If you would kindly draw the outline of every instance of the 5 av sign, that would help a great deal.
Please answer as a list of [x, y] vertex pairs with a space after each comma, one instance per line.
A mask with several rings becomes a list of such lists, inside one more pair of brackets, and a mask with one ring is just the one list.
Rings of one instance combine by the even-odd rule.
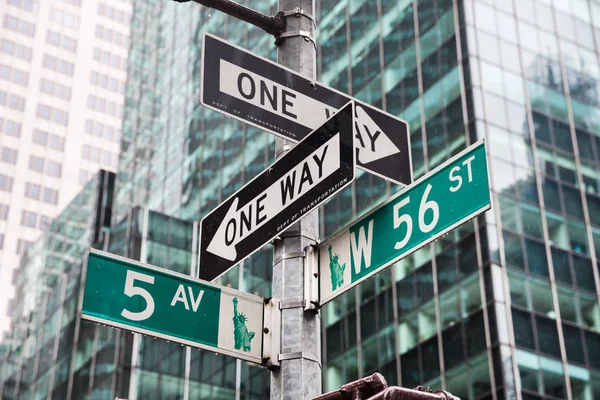
[[406, 122], [375, 107], [369, 105], [336, 90], [305, 78], [297, 73], [280, 65], [227, 42], [216, 36], [205, 33], [203, 37], [202, 62], [202, 83], [201, 102], [205, 106], [292, 141], [299, 142], [351, 100], [356, 104], [354, 129], [357, 164], [361, 169], [403, 185], [412, 183], [412, 169], [408, 126]]
[[175, 272], [100, 251], [91, 249], [87, 261], [83, 299], [81, 307], [82, 318], [96, 322], [223, 354], [229, 355], [259, 364], [263, 364], [265, 340], [271, 340], [263, 332], [265, 316], [269, 309], [265, 306], [263, 298], [240, 291], [206, 282]]

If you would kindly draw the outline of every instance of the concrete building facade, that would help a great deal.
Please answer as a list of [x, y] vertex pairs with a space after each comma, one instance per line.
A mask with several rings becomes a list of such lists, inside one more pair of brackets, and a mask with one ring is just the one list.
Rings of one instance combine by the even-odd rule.
[[125, 87], [131, 13], [130, 0], [104, 1], [60, 0], [56, 1], [22, 0], [4, 0], [0, 6], [0, 338], [8, 325], [13, 306], [15, 273], [22, 255], [92, 177], [99, 168], [117, 170]]

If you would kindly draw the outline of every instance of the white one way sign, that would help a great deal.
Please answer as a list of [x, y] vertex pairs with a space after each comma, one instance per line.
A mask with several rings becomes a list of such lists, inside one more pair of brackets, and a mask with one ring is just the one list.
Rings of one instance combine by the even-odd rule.
[[213, 280], [243, 259], [253, 253], [336, 193], [351, 183], [354, 179], [355, 155], [353, 144], [353, 104], [349, 103], [281, 158], [216, 208], [201, 221], [200, 267], [200, 279]]
[[407, 185], [412, 182], [412, 169], [410, 151], [410, 139], [407, 123], [385, 112], [317, 82], [312, 82], [293, 71], [225, 41], [215, 36], [205, 33], [203, 37], [202, 88], [201, 102], [204, 106], [221, 112], [269, 132], [297, 142], [319, 126], [350, 100], [355, 102], [354, 129], [357, 163], [360, 168], [400, 184]]

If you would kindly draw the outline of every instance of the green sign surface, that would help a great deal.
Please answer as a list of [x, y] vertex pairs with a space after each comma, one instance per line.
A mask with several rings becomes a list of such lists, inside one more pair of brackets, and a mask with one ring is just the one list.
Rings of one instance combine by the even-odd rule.
[[186, 345], [210, 350], [260, 364], [262, 360], [262, 334], [264, 314], [263, 298], [203, 281], [172, 271], [141, 263], [115, 255], [91, 249], [88, 258], [81, 314], [84, 319], [168, 340]]
[[320, 244], [319, 249], [320, 303], [322, 305], [369, 277], [377, 273], [467, 221], [491, 208], [485, 145], [483, 140], [474, 144], [407, 187], [370, 213], [351, 224]]

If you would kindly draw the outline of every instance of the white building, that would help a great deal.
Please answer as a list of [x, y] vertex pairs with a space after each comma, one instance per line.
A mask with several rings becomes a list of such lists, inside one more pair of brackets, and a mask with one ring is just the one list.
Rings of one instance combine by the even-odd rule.
[[0, 340], [9, 325], [14, 276], [22, 253], [33, 243], [48, 224], [70, 201], [98, 168], [116, 170], [119, 152], [131, 15], [131, 0], [0, 0]]

